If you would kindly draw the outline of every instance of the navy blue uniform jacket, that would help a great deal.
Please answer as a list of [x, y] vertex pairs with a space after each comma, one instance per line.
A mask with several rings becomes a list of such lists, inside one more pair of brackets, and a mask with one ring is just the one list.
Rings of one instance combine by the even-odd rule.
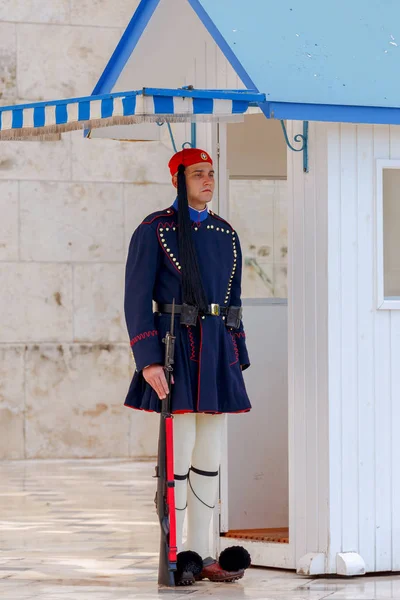
[[[142, 373], [142, 368], [154, 363], [164, 364], [164, 346], [162, 339], [170, 327], [171, 315], [153, 312], [153, 301], [171, 304], [174, 297], [177, 304], [182, 304], [181, 283], [181, 266], [179, 260], [177, 229], [177, 211], [174, 205], [149, 216], [140, 224], [133, 234], [130, 245], [126, 268], [125, 297], [125, 315], [136, 368], [124, 405], [137, 409], [160, 412], [160, 401], [157, 394], [145, 380]], [[174, 384], [172, 388], [172, 412], [176, 414], [190, 412], [213, 413], [236, 413], [249, 411], [251, 406], [245, 387], [241, 367], [246, 368], [250, 365], [242, 321], [239, 329], [228, 329], [222, 316], [199, 316], [196, 326], [181, 326], [177, 314], [175, 324], [176, 341], [175, 345]], [[192, 221], [192, 234], [196, 249], [204, 288], [209, 303], [216, 303], [225, 306], [241, 306], [241, 282], [242, 260], [240, 245], [237, 234], [229, 224], [211, 211], [204, 211], [201, 221]]]

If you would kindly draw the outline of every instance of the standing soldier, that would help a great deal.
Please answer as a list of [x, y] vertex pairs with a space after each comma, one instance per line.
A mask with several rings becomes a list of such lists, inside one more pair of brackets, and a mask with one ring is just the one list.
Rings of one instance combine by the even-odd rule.
[[[209, 534], [210, 524], [217, 496], [224, 414], [249, 412], [251, 406], [245, 387], [242, 371], [250, 366], [242, 320], [241, 295], [242, 256], [238, 236], [230, 224], [207, 208], [215, 188], [213, 162], [208, 153], [199, 149], [184, 149], [173, 156], [169, 163], [173, 186], [177, 189], [177, 197], [173, 205], [146, 217], [132, 235], [126, 267], [125, 313], [136, 369], [125, 403], [130, 408], [160, 413], [160, 400], [169, 393], [164, 371], [164, 346], [162, 341], [169, 328], [173, 302], [175, 298], [175, 359], [170, 411], [174, 416], [174, 452], [175, 492], [178, 552], [182, 552], [182, 531], [186, 510], [188, 521], [186, 550], [197, 553], [202, 558], [202, 570], [195, 578], [226, 582], [239, 580], [250, 563], [248, 553], [239, 546], [222, 552], [218, 561], [210, 556]], [[187, 573], [184, 578], [177, 568], [176, 585], [188, 584]], [[153, 314], [153, 300], [157, 308]]]

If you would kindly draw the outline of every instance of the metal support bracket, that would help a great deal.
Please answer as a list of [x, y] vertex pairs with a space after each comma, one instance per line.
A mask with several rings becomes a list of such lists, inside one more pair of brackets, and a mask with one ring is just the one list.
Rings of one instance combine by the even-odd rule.
[[[197, 148], [197, 127], [196, 123], [191, 123], [191, 142], [184, 142], [182, 145], [182, 149], [189, 148]], [[175, 141], [172, 130], [171, 124], [168, 121], [167, 124], [173, 149], [176, 154], [177, 151]], [[185, 86], [179, 89], [186, 90], [194, 90], [193, 84], [188, 86]], [[165, 123], [162, 121], [157, 123], [160, 127]]]
[[[182, 149], [187, 147], [192, 148], [196, 148], [197, 139], [196, 141], [197, 134], [196, 127], [196, 123], [191, 123], [191, 142], [186, 142], [182, 144]], [[170, 122], [166, 122], [170, 136], [171, 141], [173, 149], [175, 153], [178, 151], [176, 145]], [[163, 121], [156, 121], [157, 126], [163, 126], [165, 122]]]
[[287, 146], [293, 151], [298, 152], [303, 152], [303, 170], [305, 173], [309, 173], [308, 162], [308, 121], [303, 121], [303, 134], [297, 134], [294, 136], [294, 140], [297, 144], [302, 142], [302, 146], [299, 148], [294, 147], [290, 142], [288, 136], [284, 121], [280, 120], [281, 124]]

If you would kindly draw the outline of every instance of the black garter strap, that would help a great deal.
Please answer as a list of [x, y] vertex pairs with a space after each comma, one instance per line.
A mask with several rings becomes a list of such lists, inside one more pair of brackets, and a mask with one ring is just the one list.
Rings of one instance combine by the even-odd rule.
[[199, 475], [210, 477], [213, 477], [218, 476], [219, 472], [219, 471], [212, 472], [200, 470], [192, 466], [191, 465], [190, 470]]
[[[185, 481], [189, 476], [189, 472], [185, 475], [178, 475], [174, 474], [174, 479], [177, 481]], [[180, 508], [176, 507], [174, 508], [179, 511], [183, 511], [186, 510], [187, 506], [187, 502], [184, 508]]]
[[174, 479], [178, 481], [183, 481], [187, 479], [188, 479], [189, 473], [189, 472], [185, 475], [178, 475], [174, 474]]
[[[219, 475], [219, 471], [214, 472], [204, 471], [196, 468], [192, 466], [190, 470], [199, 475], [209, 477], [214, 477]], [[215, 505], [211, 506], [205, 503], [195, 492], [192, 485], [190, 478], [190, 472], [188, 475], [188, 481], [192, 492], [197, 499], [205, 506], [211, 509], [215, 509]]]

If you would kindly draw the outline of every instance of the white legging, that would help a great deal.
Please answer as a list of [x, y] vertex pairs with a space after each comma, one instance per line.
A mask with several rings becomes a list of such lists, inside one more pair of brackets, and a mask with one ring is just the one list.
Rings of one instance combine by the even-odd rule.
[[218, 476], [206, 476], [190, 471], [190, 467], [211, 473], [218, 472], [221, 460], [221, 448], [224, 419], [224, 415], [190, 414], [174, 415], [174, 475], [185, 476], [189, 473], [189, 479], [175, 481], [175, 491], [178, 553], [183, 550], [183, 527], [186, 510], [188, 514], [186, 549], [197, 552], [202, 558], [210, 557], [209, 530], [214, 506], [217, 499], [218, 483]]

